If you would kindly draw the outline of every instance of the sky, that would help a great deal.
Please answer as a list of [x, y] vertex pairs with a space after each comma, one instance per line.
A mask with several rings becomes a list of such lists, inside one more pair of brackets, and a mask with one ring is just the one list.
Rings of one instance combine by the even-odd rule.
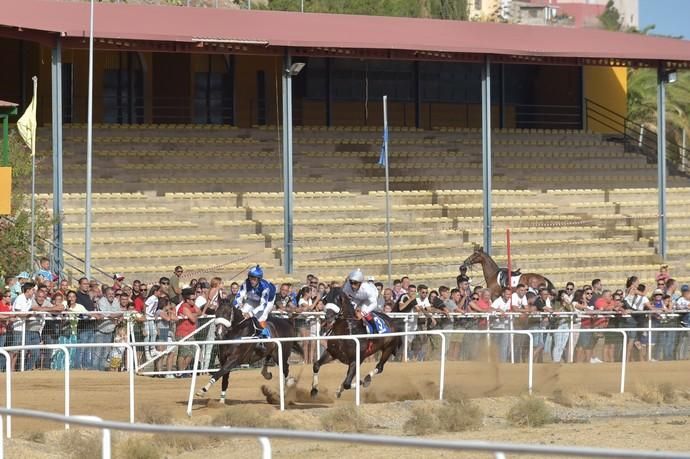
[[686, 40], [690, 39], [690, 0], [639, 0], [640, 29], [644, 29], [646, 26], [654, 24], [656, 27], [652, 33], [657, 34], [677, 36], [682, 36]]

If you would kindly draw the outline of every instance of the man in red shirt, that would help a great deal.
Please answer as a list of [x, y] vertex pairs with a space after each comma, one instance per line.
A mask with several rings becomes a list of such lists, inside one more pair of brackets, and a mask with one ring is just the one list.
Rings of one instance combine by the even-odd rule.
[[[600, 297], [595, 300], [594, 305], [594, 309], [597, 311], [608, 311], [612, 310], [614, 305], [612, 297], [612, 292], [609, 290], [603, 290]], [[597, 329], [603, 329], [607, 328], [609, 319], [607, 315], [594, 315], [592, 318], [592, 328]], [[602, 360], [595, 356], [591, 355], [598, 341], [604, 334], [595, 332], [594, 331], [589, 351], [590, 357], [590, 363], [602, 363]]]

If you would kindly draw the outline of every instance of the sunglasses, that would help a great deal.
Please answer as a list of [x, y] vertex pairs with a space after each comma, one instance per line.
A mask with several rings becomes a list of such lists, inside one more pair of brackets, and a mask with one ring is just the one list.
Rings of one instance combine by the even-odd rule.
[[161, 282], [161, 285], [169, 285], [169, 282]]
[[478, 296], [472, 296], [471, 299], [476, 300], [480, 299], [479, 298]]

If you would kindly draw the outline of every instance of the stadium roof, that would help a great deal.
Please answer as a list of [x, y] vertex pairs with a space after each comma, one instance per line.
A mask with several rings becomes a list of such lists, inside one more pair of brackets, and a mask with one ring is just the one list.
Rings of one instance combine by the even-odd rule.
[[[485, 55], [492, 55], [499, 61], [571, 63], [578, 62], [611, 65], [654, 65], [661, 61], [673, 66], [690, 68], [690, 41], [580, 28], [566, 28], [424, 19], [225, 9], [95, 3], [95, 33], [98, 49], [121, 49], [188, 52], [237, 52], [280, 55], [288, 48], [296, 55], [321, 55], [405, 59], [462, 60], [480, 60]], [[70, 48], [86, 47], [89, 30], [89, 2], [69, 2], [50, 0], [0, 0], [0, 35], [52, 44], [58, 35], [63, 37], [63, 46]]]

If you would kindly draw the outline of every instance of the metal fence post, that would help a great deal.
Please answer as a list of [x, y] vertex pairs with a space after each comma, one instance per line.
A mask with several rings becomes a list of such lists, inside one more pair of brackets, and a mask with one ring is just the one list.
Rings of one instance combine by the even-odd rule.
[[509, 329], [511, 330], [510, 339], [510, 346], [511, 364], [515, 363], [514, 335], [512, 332], [514, 329], [514, 317], [511, 313], [511, 315], [509, 315]]
[[133, 345], [127, 345], [127, 368], [129, 375], [129, 399], [130, 423], [135, 423], [135, 411], [134, 398], [135, 390], [134, 392], [135, 368], [134, 355], [136, 355], [136, 351]]
[[445, 372], [446, 350], [446, 337], [443, 332], [439, 331], [439, 334], [441, 338], [441, 356], [439, 386], [439, 400], [443, 400], [445, 380]]
[[[317, 340], [316, 343], [316, 356], [317, 362], [321, 357], [321, 341]], [[316, 317], [316, 336], [320, 338], [321, 328], [321, 321], [319, 317]]]
[[356, 387], [355, 394], [356, 402], [356, 406], [360, 406], [361, 401], [360, 394], [361, 394], [360, 387], [360, 379], [361, 375], [360, 372], [361, 358], [360, 360], [361, 354], [361, 345], [359, 339], [353, 338], [355, 342], [356, 350], [356, 376], [355, 374], [356, 383], [355, 381]]
[[191, 418], [195, 387], [197, 374], [197, 370], [199, 362], [200, 354], [200, 345], [196, 343], [180, 343], [180, 345], [190, 345], [195, 346], [195, 350], [194, 363], [193, 367], [189, 393], [189, 397], [187, 409], [187, 415]]
[[574, 358], [574, 342], [573, 344], [574, 336], [574, 316], [572, 313], [570, 316], [570, 323], [569, 344], [569, 362], [573, 364]]
[[529, 339], [529, 345], [528, 368], [528, 392], [531, 396], [533, 387], [533, 351], [534, 353], [533, 344], [533, 334], [527, 331]]
[[[12, 408], [12, 393], [11, 380], [12, 376], [11, 359], [10, 354], [4, 349], [0, 348], [0, 354], [4, 356], [6, 363], [5, 367], [6, 367], [5, 385], [6, 387], [6, 407], [8, 410]], [[6, 434], [8, 439], [11, 438], [11, 415], [7, 415], [7, 430]], [[2, 425], [0, 424], [0, 441], [2, 441], [3, 431]], [[0, 448], [0, 455], [2, 452], [2, 448]], [[0, 422], [2, 417], [0, 415]]]
[[648, 313], [648, 337], [647, 341], [648, 359], [646, 360], [651, 361], [652, 359], [652, 348], [653, 344], [652, 333], [652, 315]]
[[268, 437], [259, 437], [258, 440], [261, 445], [262, 449], [262, 459], [271, 459], [272, 457], [272, 451], [270, 441]]
[[627, 362], [627, 341], [628, 339], [626, 331], [619, 331], [623, 334], [622, 353], [621, 381], [620, 384], [620, 393], [624, 393], [625, 387], [626, 368]]
[[[403, 355], [404, 353], [403, 360], [404, 362], [408, 362], [408, 345], [407, 336], [409, 335], [405, 335], [403, 341]], [[404, 318], [404, 332], [407, 333], [409, 332], [409, 320], [410, 316], [408, 316]]]
[[111, 459], [111, 434], [110, 429], [104, 428], [102, 431], [102, 459]]
[[[271, 342], [276, 343], [277, 347], [278, 355], [279, 381], [280, 408], [281, 411], [285, 411], [285, 382], [283, 362], [283, 351], [282, 342], [275, 340], [271, 340], [267, 342]], [[317, 342], [318, 345], [318, 339]]]

